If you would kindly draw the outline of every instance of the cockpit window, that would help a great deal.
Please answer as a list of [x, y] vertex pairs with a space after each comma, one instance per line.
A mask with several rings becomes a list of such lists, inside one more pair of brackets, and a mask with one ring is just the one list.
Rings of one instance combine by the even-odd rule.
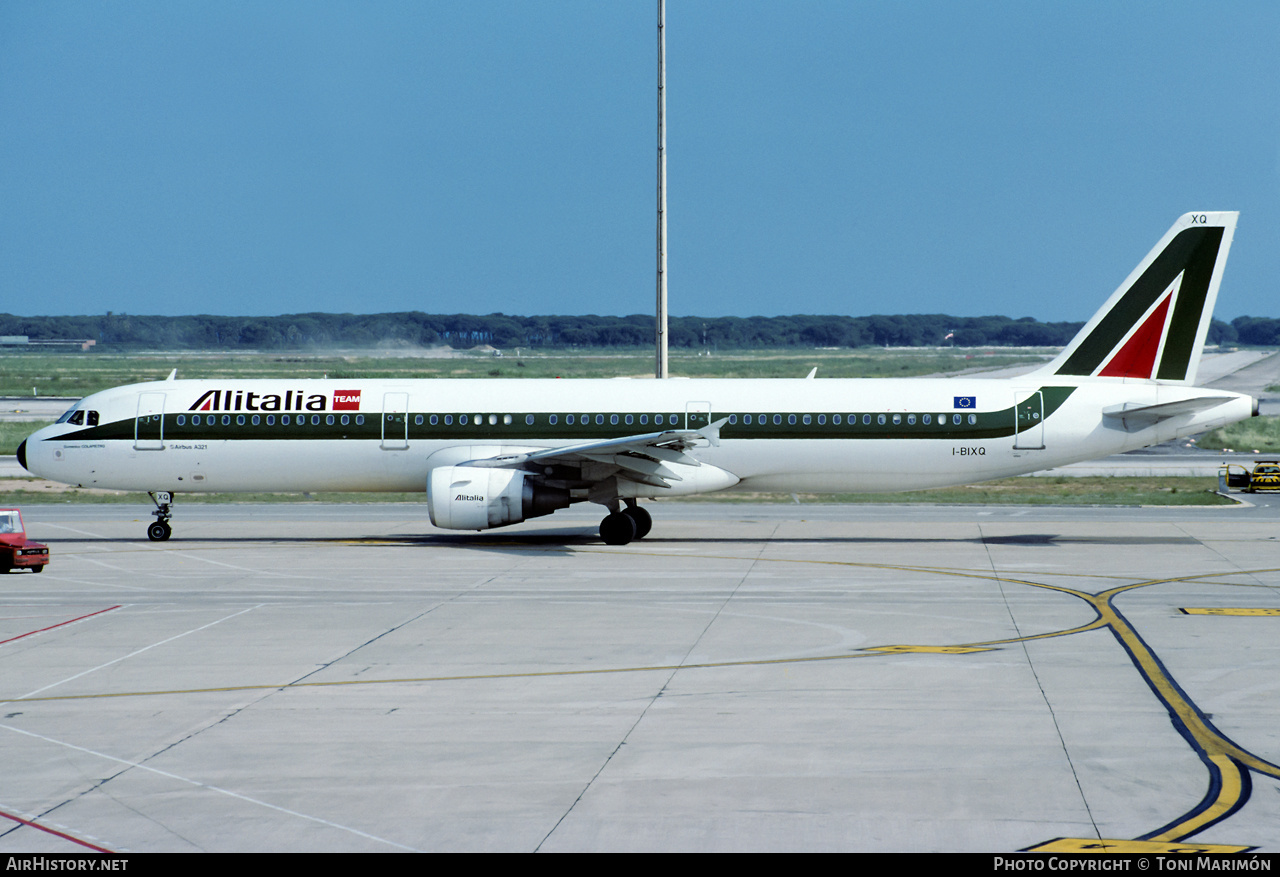
[[56, 423], [60, 424], [64, 423], [68, 423], [79, 426], [86, 425], [90, 427], [98, 426], [100, 416], [98, 411], [94, 410], [84, 410], [79, 408], [79, 402], [62, 414]]

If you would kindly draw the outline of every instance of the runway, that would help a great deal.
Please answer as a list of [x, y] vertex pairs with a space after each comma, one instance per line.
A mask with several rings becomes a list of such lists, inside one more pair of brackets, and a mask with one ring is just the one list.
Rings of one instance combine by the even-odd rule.
[[146, 543], [143, 506], [33, 506], [24, 511], [31, 534], [54, 550], [48, 570], [0, 578], [0, 738], [5, 766], [0, 787], [0, 851], [23, 851], [906, 850], [1002, 852], [1034, 848], [1280, 848], [1280, 509], [1264, 498], [1256, 507], [1115, 509], [655, 503], [651, 537], [615, 548], [595, 539], [596, 513], [577, 508], [507, 530], [465, 535], [431, 529], [421, 505], [178, 505], [173, 542]]

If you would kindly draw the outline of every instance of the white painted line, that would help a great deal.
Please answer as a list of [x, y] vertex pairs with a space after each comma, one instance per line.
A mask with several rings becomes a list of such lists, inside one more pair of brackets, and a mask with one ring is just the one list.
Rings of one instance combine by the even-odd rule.
[[80, 534], [104, 539], [108, 537], [103, 534], [89, 532], [66, 526], [50, 523], [42, 523], [38, 526], [45, 527], [50, 527]]
[[104, 759], [115, 763], [142, 770], [200, 788], [219, 793], [229, 797], [289, 815], [355, 834], [361, 837], [408, 851], [421, 852], [423, 851], [343, 825], [276, 805], [219, 787], [142, 764], [138, 762], [120, 758], [8, 725], [0, 724], [0, 728], [9, 731]]
[[[277, 572], [255, 568], [245, 567], [205, 558], [193, 553], [182, 551], [181, 556], [185, 558], [189, 558], [202, 561], [211, 564], [244, 572], [266, 576], [277, 577], [293, 577]], [[172, 551], [177, 549], [168, 549]]]
[[5, 703], [11, 703], [35, 696], [58, 686], [82, 677], [181, 638], [193, 633], [202, 631], [230, 619], [254, 610], [266, 604], [258, 604], [197, 628], [178, 634], [107, 662], [100, 665], [83, 671], [65, 679], [55, 682]]

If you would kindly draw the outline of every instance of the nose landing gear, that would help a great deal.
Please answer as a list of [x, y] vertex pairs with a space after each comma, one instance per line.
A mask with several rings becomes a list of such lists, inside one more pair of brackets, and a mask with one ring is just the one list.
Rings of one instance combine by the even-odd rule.
[[149, 495], [157, 507], [152, 513], [157, 519], [147, 527], [147, 536], [152, 541], [167, 541], [173, 532], [169, 522], [172, 516], [171, 507], [173, 501], [172, 494], [164, 491], [154, 492], [149, 491]]

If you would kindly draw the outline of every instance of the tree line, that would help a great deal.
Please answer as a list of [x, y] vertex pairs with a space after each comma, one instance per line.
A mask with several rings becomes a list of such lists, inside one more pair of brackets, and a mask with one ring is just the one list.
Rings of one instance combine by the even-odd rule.
[[[94, 339], [99, 346], [174, 349], [246, 349], [269, 350], [314, 348], [447, 345], [461, 350], [483, 345], [503, 348], [643, 347], [654, 344], [654, 317], [650, 315], [610, 316], [436, 315], [414, 312], [364, 315], [313, 313], [263, 317], [131, 315], [111, 312], [94, 316], [28, 317], [0, 314], [0, 335], [25, 335], [34, 340]], [[1002, 316], [964, 317], [916, 314], [854, 317], [838, 315], [800, 315], [769, 317], [669, 317], [668, 345], [676, 349], [725, 349], [893, 346], [933, 347], [938, 346], [1065, 346], [1084, 323], [1077, 322], [1041, 322], [1029, 317], [1014, 319]], [[1213, 320], [1207, 341], [1212, 344], [1280, 345], [1280, 319], [1245, 317], [1228, 322]]]

